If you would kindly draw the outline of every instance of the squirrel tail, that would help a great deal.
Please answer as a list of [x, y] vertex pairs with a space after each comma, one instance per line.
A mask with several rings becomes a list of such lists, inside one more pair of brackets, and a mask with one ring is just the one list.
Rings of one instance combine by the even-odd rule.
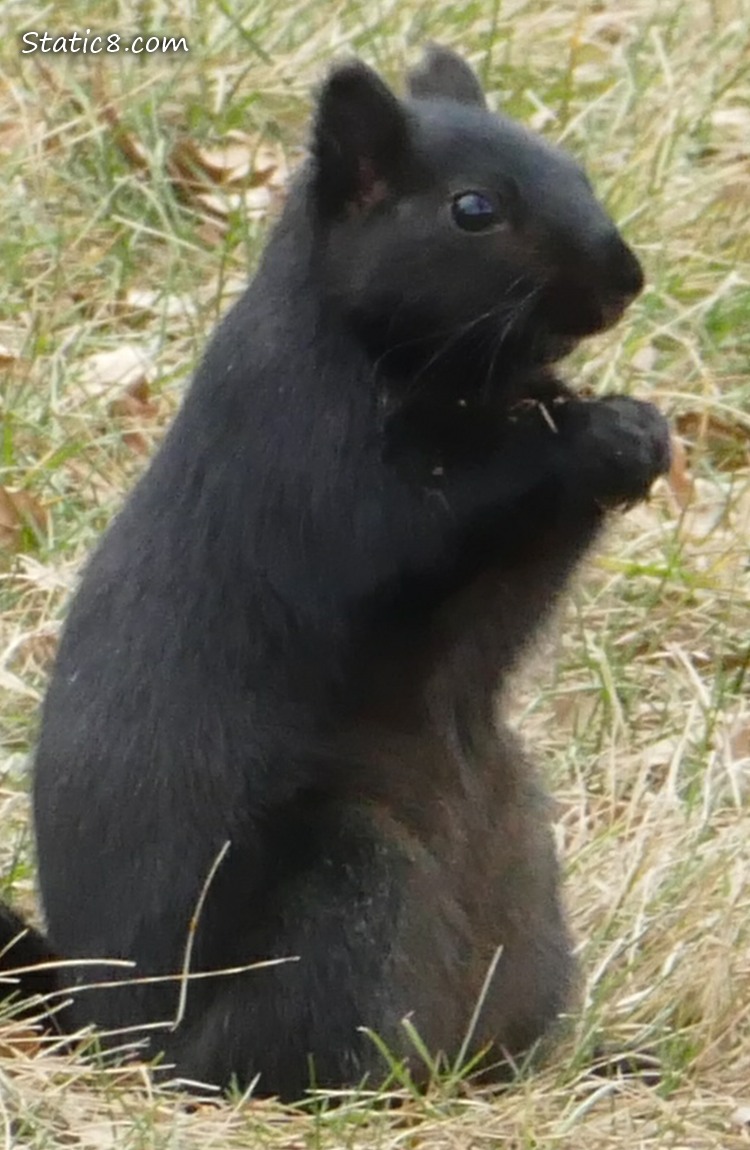
[[48, 1022], [43, 1018], [44, 1006], [41, 999], [60, 990], [59, 972], [54, 965], [59, 959], [43, 934], [23, 921], [21, 917], [0, 902], [0, 1003], [16, 998], [22, 1004], [20, 1008], [11, 1010], [13, 1017], [39, 1016], [46, 1029], [60, 1033], [58, 1013], [48, 1015]]

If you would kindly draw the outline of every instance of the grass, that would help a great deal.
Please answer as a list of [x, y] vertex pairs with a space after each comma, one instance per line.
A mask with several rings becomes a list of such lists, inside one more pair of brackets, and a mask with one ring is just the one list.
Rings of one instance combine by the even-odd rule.
[[[551, 646], [518, 684], [518, 722], [545, 761], [558, 803], [556, 827], [568, 871], [567, 896], [586, 974], [581, 1004], [550, 1063], [494, 1098], [443, 1086], [390, 1112], [362, 1094], [308, 1114], [242, 1098], [198, 1106], [152, 1087], [145, 1072], [109, 1069], [37, 1049], [19, 1022], [0, 1029], [0, 1124], [7, 1146], [156, 1147], [445, 1147], [696, 1148], [747, 1146], [750, 1124], [749, 664], [750, 384], [750, 3], [746, 0], [630, 0], [622, 4], [532, 0], [454, 4], [441, 0], [315, 0], [189, 0], [88, 4], [7, 0], [0, 11], [0, 156], [3, 171], [0, 336], [0, 821], [0, 892], [27, 913], [35, 911], [27, 768], [38, 706], [64, 608], [81, 562], [161, 435], [213, 326], [256, 259], [286, 165], [298, 155], [312, 85], [333, 54], [355, 50], [395, 79], [426, 37], [453, 43], [472, 57], [497, 104], [578, 153], [646, 265], [650, 286], [618, 329], [579, 351], [568, 375], [597, 391], [624, 390], [652, 399], [669, 413], [685, 445], [689, 470], [617, 524], [582, 578]], [[22, 56], [18, 36], [26, 30], [79, 31], [101, 28], [187, 37], [187, 55]], [[661, 1084], [594, 1078], [586, 1071], [590, 1051], [602, 1040], [611, 1049], [651, 1049], [661, 1062]], [[231, 185], [226, 155], [208, 173], [202, 163], [228, 138], [259, 175], [253, 188]]]

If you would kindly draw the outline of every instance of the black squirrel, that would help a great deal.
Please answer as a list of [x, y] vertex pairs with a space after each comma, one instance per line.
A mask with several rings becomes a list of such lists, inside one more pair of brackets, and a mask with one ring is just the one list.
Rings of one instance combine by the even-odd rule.
[[[133, 960], [135, 970], [85, 966], [53, 976], [73, 997], [58, 1020], [69, 1031], [92, 1021], [105, 1030], [164, 1021], [149, 1040], [183, 1078], [225, 1085], [259, 1078], [260, 1091], [298, 1098], [310, 1082], [335, 1087], [384, 1077], [385, 1063], [368, 1027], [400, 1058], [414, 1052], [401, 1020], [409, 1016], [429, 1050], [455, 1059], [483, 993], [467, 1052], [485, 1051], [486, 1068], [529, 1048], [566, 1008], [574, 971], [545, 796], [531, 764], [497, 713], [498, 692], [552, 609], [610, 509], [642, 499], [669, 462], [668, 424], [654, 406], [625, 397], [577, 398], [553, 367], [581, 338], [611, 326], [643, 286], [642, 270], [572, 158], [506, 117], [491, 114], [474, 71], [452, 51], [432, 46], [400, 101], [371, 69], [356, 60], [333, 68], [319, 91], [311, 148], [249, 288], [220, 325], [163, 445], [94, 553], [72, 603], [45, 700], [33, 784], [40, 885], [50, 942], [30, 930], [15, 950], [20, 920], [0, 918], [4, 969], [38, 958]], [[232, 969], [273, 957], [294, 962], [180, 982], [160, 977]]]

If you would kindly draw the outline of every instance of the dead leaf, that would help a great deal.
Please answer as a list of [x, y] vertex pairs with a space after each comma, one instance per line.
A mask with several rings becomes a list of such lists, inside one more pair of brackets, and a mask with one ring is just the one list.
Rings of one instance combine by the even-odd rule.
[[14, 120], [5, 122], [0, 124], [0, 152], [4, 155], [10, 155], [26, 143], [26, 133], [24, 125], [18, 121]]
[[717, 467], [732, 469], [747, 460], [750, 449], [750, 429], [741, 423], [707, 410], [682, 412], [675, 418], [675, 426], [682, 437], [708, 453]]
[[79, 388], [87, 397], [111, 396], [112, 392], [128, 391], [135, 387], [148, 383], [154, 371], [154, 365], [151, 350], [148, 346], [125, 343], [112, 350], [95, 353], [86, 360], [78, 381]]
[[228, 219], [230, 215], [237, 213], [244, 214], [251, 219], [261, 219], [266, 216], [273, 202], [273, 197], [269, 188], [263, 185], [248, 189], [243, 193], [227, 193], [223, 195], [214, 193], [197, 193], [193, 200], [212, 217], [224, 221]]
[[23, 361], [23, 350], [27, 343], [29, 326], [22, 321], [17, 320], [13, 322], [0, 323], [0, 368], [10, 368], [19, 364]]
[[0, 344], [0, 368], [5, 368], [15, 364], [20, 360], [18, 354], [4, 344]]
[[206, 242], [212, 243], [223, 237], [227, 220], [235, 213], [254, 219], [263, 219], [277, 199], [283, 198], [288, 176], [286, 158], [281, 148], [266, 141], [258, 141], [240, 132], [230, 132], [218, 145], [209, 147], [197, 144], [188, 138], [180, 139], [170, 153], [168, 165], [175, 192], [185, 201], [198, 206], [209, 219], [200, 226], [209, 228]]
[[552, 704], [556, 722], [562, 728], [569, 730], [578, 736], [585, 732], [593, 718], [600, 704], [597, 694], [592, 691], [579, 691], [574, 693], [562, 693], [555, 697]]
[[688, 467], [687, 453], [682, 440], [675, 436], [671, 436], [671, 466], [666, 481], [671, 492], [679, 508], [683, 510], [690, 505], [694, 493], [694, 481]]
[[228, 139], [216, 147], [200, 146], [189, 138], [181, 138], [173, 147], [170, 157], [170, 161], [177, 175], [192, 183], [205, 186], [207, 182], [211, 184], [231, 184], [249, 180], [252, 166], [253, 152], [252, 146], [247, 139], [240, 141]]
[[[718, 539], [729, 530], [733, 534], [731, 527], [731, 519], [727, 519], [728, 511], [726, 487], [717, 481], [699, 477], [693, 481], [693, 493], [690, 504], [681, 514], [679, 522], [679, 537], [698, 549], [692, 560], [696, 568], [712, 567], [714, 580], [717, 576], [712, 552], [704, 546], [705, 542], [716, 533]], [[732, 568], [736, 566], [737, 561], [744, 562], [744, 557], [741, 552], [736, 552]]]
[[47, 513], [33, 496], [28, 491], [20, 490], [11, 495], [23, 521], [41, 532], [47, 529]]
[[170, 319], [193, 317], [196, 313], [195, 303], [189, 298], [172, 295], [166, 295], [158, 290], [138, 289], [130, 289], [125, 296], [125, 303], [128, 308], [133, 310], [147, 312]]
[[619, 19], [613, 14], [607, 12], [591, 21], [591, 34], [594, 39], [602, 40], [607, 44], [614, 45], [632, 37], [632, 25], [625, 16]]
[[35, 532], [45, 532], [47, 525], [47, 513], [30, 493], [22, 490], [16, 491], [0, 486], [0, 550], [12, 552], [18, 551], [24, 527], [30, 527]]
[[252, 183], [265, 183], [277, 186], [287, 183], [289, 172], [285, 153], [279, 146], [266, 141], [261, 141], [256, 147], [253, 154], [252, 173]]
[[271, 190], [266, 184], [248, 189], [244, 194], [244, 207], [247, 214], [250, 218], [260, 218], [266, 215], [273, 203], [273, 198]]
[[112, 104], [105, 104], [100, 111], [101, 118], [108, 124], [112, 131], [113, 140], [126, 160], [135, 168], [140, 171], [148, 170], [149, 166], [148, 154], [145, 148], [134, 134], [124, 126], [118, 112]]
[[177, 181], [186, 183], [190, 187], [209, 188], [214, 185], [231, 186], [248, 186], [271, 185], [279, 187], [286, 183], [288, 173], [285, 156], [281, 148], [266, 141], [259, 141], [241, 132], [232, 130], [215, 146], [197, 144], [187, 136], [178, 140], [172, 150], [169, 161]]
[[232, 209], [231, 197], [212, 193], [201, 192], [194, 196], [195, 203], [202, 207], [208, 215], [223, 221], [227, 219]]
[[750, 137], [750, 108], [744, 105], [735, 105], [737, 106], [714, 109], [710, 117], [712, 125], [716, 128], [727, 130], [746, 140]]
[[144, 379], [137, 379], [119, 396], [111, 401], [108, 411], [112, 417], [125, 421], [126, 427], [122, 436], [123, 442], [133, 450], [141, 454], [148, 454], [151, 449], [151, 443], [143, 431], [143, 425], [156, 421], [159, 411], [158, 406], [151, 400], [148, 382]]
[[16, 118], [0, 123], [0, 155], [9, 156], [21, 150], [28, 154], [44, 142], [46, 131], [44, 123], [40, 121], [31, 121], [27, 117], [23, 119]]
[[746, 210], [750, 202], [750, 176], [741, 175], [734, 179], [722, 185], [713, 202], [729, 208], [738, 207]]
[[112, 401], [109, 407], [110, 414], [117, 418], [134, 419], [153, 418], [158, 414], [158, 410], [154, 404], [140, 399], [135, 395], [127, 392], [120, 397]]
[[219, 220], [206, 217], [200, 223], [196, 229], [196, 235], [207, 249], [222, 244], [227, 231], [227, 226], [225, 222]]
[[32, 1057], [38, 1054], [42, 1048], [39, 1032], [30, 1027], [14, 1026], [12, 1025], [0, 1032], [0, 1057], [8, 1058], [19, 1055], [26, 1057]]
[[5, 488], [0, 485], [0, 549], [5, 550], [15, 550], [16, 542], [19, 535], [21, 526], [15, 504]]
[[[22, 675], [28, 674], [31, 667], [36, 672], [46, 672], [50, 667], [58, 646], [58, 627], [55, 623], [54, 627], [47, 625], [20, 637], [13, 649], [14, 660], [18, 660], [17, 672]], [[5, 654], [6, 663], [8, 660], [8, 650]]]
[[526, 94], [534, 106], [534, 110], [527, 118], [527, 122], [530, 128], [536, 132], [542, 132], [547, 128], [555, 124], [557, 120], [557, 116], [553, 109], [542, 103], [535, 93], [529, 92]]
[[744, 1104], [739, 1106], [732, 1112], [731, 1121], [736, 1125], [750, 1127], [750, 1104]]
[[736, 718], [731, 725], [728, 735], [728, 743], [730, 752], [734, 760], [746, 760], [750, 763], [750, 719], [746, 714]]
[[647, 344], [639, 348], [631, 358], [631, 364], [636, 370], [645, 374], [651, 373], [655, 366], [657, 358], [657, 353], [655, 348], [651, 344]]

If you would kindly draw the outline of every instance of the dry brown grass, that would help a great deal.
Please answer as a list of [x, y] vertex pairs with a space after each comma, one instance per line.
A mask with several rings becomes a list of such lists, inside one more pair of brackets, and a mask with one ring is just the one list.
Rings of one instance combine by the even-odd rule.
[[[619, 330], [583, 349], [569, 371], [590, 387], [649, 395], [674, 417], [685, 440], [695, 488], [662, 486], [650, 504], [622, 520], [585, 574], [558, 636], [554, 674], [538, 659], [519, 691], [518, 722], [546, 758], [559, 803], [558, 832], [568, 868], [567, 894], [586, 973], [583, 1003], [551, 1064], [494, 1098], [441, 1091], [389, 1113], [362, 1096], [311, 1116], [241, 1099], [197, 1108], [152, 1088], [144, 1074], [91, 1067], [79, 1059], [34, 1052], [19, 1024], [7, 1023], [0, 1048], [0, 1133], [7, 1146], [145, 1147], [320, 1146], [533, 1147], [724, 1148], [750, 1145], [750, 1036], [749, 855], [750, 703], [748, 693], [750, 463], [747, 366], [750, 355], [750, 5], [746, 0], [466, 3], [381, 0], [372, 5], [291, 0], [96, 5], [69, 1], [48, 7], [26, 0], [0, 10], [0, 157], [3, 167], [0, 488], [11, 496], [0, 502], [0, 716], [0, 869], [13, 902], [34, 913], [33, 876], [25, 785], [35, 716], [64, 606], [80, 562], [160, 434], [212, 326], [256, 255], [283, 162], [300, 142], [309, 88], [332, 53], [352, 47], [394, 76], [425, 36], [450, 41], [472, 54], [499, 102], [581, 154], [647, 264], [650, 286]], [[99, 26], [187, 36], [191, 51], [179, 58], [21, 56], [16, 35], [30, 28], [68, 31]], [[246, 133], [239, 151], [261, 144], [278, 169], [249, 194], [213, 185], [190, 190], [175, 167], [175, 142], [186, 136], [202, 155], [231, 131]], [[662, 1065], [660, 1086], [590, 1076], [587, 1054], [599, 1040], [613, 1048], [654, 1050]], [[132, 375], [113, 379], [128, 357]]]

